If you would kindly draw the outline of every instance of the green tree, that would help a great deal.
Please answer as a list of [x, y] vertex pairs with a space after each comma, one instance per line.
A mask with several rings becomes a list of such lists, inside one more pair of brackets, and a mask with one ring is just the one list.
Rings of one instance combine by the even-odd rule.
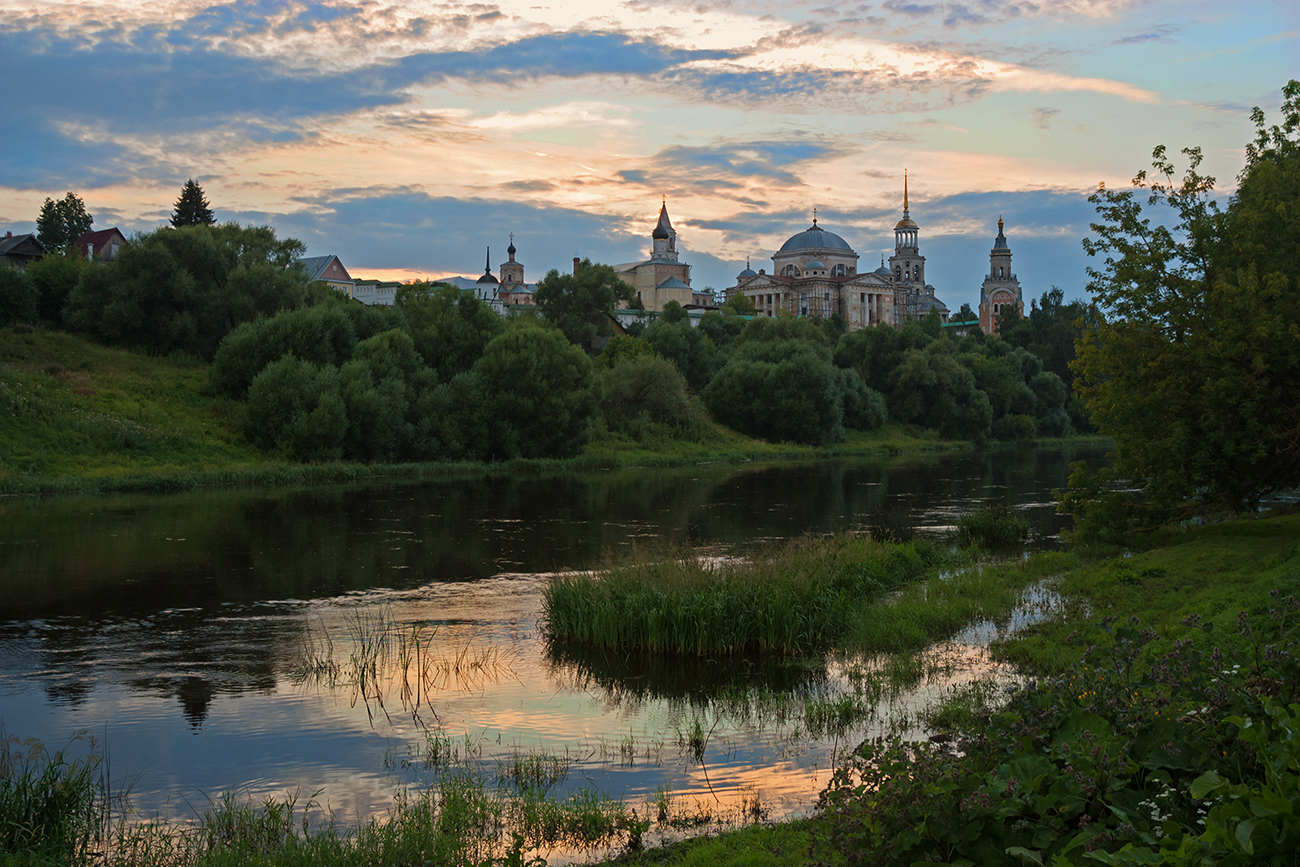
[[651, 353], [624, 357], [603, 372], [601, 407], [607, 426], [612, 430], [632, 433], [648, 425], [655, 424], [681, 428], [691, 422], [691, 406], [685, 379], [672, 363]]
[[448, 382], [457, 375], [469, 371], [482, 355], [486, 345], [505, 329], [504, 320], [476, 295], [442, 283], [420, 283], [401, 287], [397, 292], [396, 304], [404, 319], [417, 351], [428, 365], [436, 371], [440, 381]]
[[240, 324], [282, 310], [303, 306], [312, 298], [304, 271], [295, 265], [304, 248], [300, 242], [291, 239], [279, 240], [271, 227], [243, 227], [229, 223], [217, 227], [199, 226], [158, 230], [129, 241], [112, 263], [87, 270], [65, 305], [64, 320], [70, 328], [90, 333], [107, 342], [126, 344], [162, 354], [177, 350], [211, 360], [224, 336]]
[[[1061, 508], [1074, 513], [1080, 538], [1100, 537], [1126, 527], [1150, 527], [1196, 514], [1251, 509], [1268, 491], [1300, 485], [1300, 256], [1300, 85], [1293, 79], [1283, 88], [1282, 125], [1269, 127], [1258, 108], [1252, 113], [1258, 137], [1249, 145], [1237, 192], [1222, 211], [1212, 197], [1213, 179], [1199, 174], [1200, 149], [1184, 149], [1190, 163], [1180, 181], [1163, 145], [1153, 152], [1154, 179], [1141, 171], [1133, 182], [1151, 206], [1171, 209], [1171, 217], [1150, 220], [1133, 190], [1115, 191], [1101, 187], [1091, 198], [1101, 216], [1083, 247], [1091, 255], [1105, 258], [1102, 267], [1088, 269], [1099, 320], [1082, 335], [1076, 367], [1094, 424], [1115, 441], [1113, 469], [1096, 474], [1077, 464]], [[1114, 492], [1107, 483], [1122, 478], [1141, 489], [1141, 497]]]
[[963, 303], [957, 314], [952, 320], [956, 322], [969, 322], [978, 320], [978, 315], [971, 307], [968, 303]]
[[68, 298], [80, 281], [83, 272], [94, 265], [83, 258], [76, 256], [46, 256], [28, 264], [23, 271], [24, 278], [32, 285], [37, 295], [38, 312], [40, 319], [56, 326], [62, 324], [64, 308]]
[[31, 323], [37, 319], [37, 293], [29, 280], [25, 279], [23, 273], [4, 262], [0, 262], [0, 327], [18, 323]]
[[[726, 365], [710, 382], [702, 397], [715, 420], [745, 434], [768, 440], [824, 445], [844, 439], [843, 421], [845, 380], [830, 360], [830, 352], [823, 342], [806, 339], [779, 339], [777, 320], [761, 319], [752, 321], [751, 327], [761, 322], [773, 323], [775, 327], [763, 329], [760, 335], [735, 347]], [[815, 326], [807, 326], [820, 335]]]
[[81, 235], [90, 230], [94, 218], [86, 212], [84, 201], [70, 190], [64, 198], [56, 201], [49, 198], [44, 201], [36, 221], [38, 231], [37, 239], [47, 250], [67, 250]]
[[551, 327], [525, 320], [514, 323], [489, 343], [472, 373], [477, 381], [473, 388], [481, 401], [481, 416], [492, 435], [487, 457], [565, 457], [579, 453], [590, 439], [592, 423], [599, 406], [592, 362], [581, 349], [567, 342], [564, 335]]
[[936, 431], [943, 437], [980, 441], [988, 435], [994, 412], [987, 395], [977, 388], [975, 377], [955, 356], [952, 341], [936, 340], [921, 349], [907, 350], [891, 377], [895, 399], [890, 406], [890, 416], [900, 421], [917, 423]]
[[185, 226], [214, 225], [216, 221], [201, 186], [191, 178], [184, 184], [179, 197], [175, 204], [173, 214], [170, 221], [173, 227], [180, 228]]
[[612, 312], [618, 302], [630, 303], [634, 293], [633, 288], [621, 279], [611, 266], [593, 263], [587, 258], [577, 264], [574, 274], [562, 274], [556, 269], [550, 270], [537, 285], [534, 295], [535, 302], [545, 317], [557, 326], [570, 342], [588, 349], [597, 337], [610, 337], [613, 333]]
[[752, 316], [756, 315], [757, 311], [753, 301], [747, 296], [742, 293], [737, 292], [720, 307], [724, 311], [730, 311], [738, 315], [745, 316]]
[[714, 375], [715, 348], [706, 334], [683, 318], [675, 321], [660, 318], [646, 328], [641, 337], [658, 355], [672, 362], [697, 394], [705, 388]]

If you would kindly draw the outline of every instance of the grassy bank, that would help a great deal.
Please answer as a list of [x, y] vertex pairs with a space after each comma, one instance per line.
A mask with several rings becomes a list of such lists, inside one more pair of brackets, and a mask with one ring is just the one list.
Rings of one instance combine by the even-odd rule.
[[701, 442], [667, 438], [648, 443], [603, 432], [578, 457], [560, 460], [520, 460], [494, 464], [470, 462], [300, 464], [253, 447], [237, 430], [238, 403], [207, 393], [208, 364], [186, 357], [163, 358], [99, 345], [62, 331], [0, 328], [0, 494], [112, 493], [191, 490], [212, 487], [317, 485], [372, 479], [564, 472], [625, 467], [667, 467], [712, 462], [805, 459], [971, 449], [971, 443], [940, 440], [931, 432], [895, 424], [871, 432], [849, 431], [845, 442], [822, 448], [754, 440], [716, 424]]

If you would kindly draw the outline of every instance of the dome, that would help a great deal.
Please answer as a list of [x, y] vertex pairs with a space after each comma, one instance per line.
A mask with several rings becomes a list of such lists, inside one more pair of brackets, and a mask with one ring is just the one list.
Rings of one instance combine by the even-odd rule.
[[738, 278], [745, 278], [749, 277], [756, 276], [756, 272], [747, 267], [738, 273]]
[[820, 269], [824, 269], [828, 266], [818, 260], [814, 260], [810, 262], [805, 266], [806, 270]]
[[847, 251], [852, 252], [852, 248], [843, 238], [814, 224], [809, 228], [790, 237], [781, 247], [779, 252], [787, 252], [805, 249], [812, 249], [816, 248]]
[[908, 217], [905, 217], [896, 224], [896, 230], [903, 229], [919, 229], [919, 225]]
[[873, 273], [879, 276], [887, 277], [891, 276], [891, 272], [888, 267], [882, 264], [879, 268], [874, 271]]
[[480, 276], [476, 282], [478, 284], [498, 284], [499, 282], [497, 278], [490, 273], [485, 273], [484, 275]]

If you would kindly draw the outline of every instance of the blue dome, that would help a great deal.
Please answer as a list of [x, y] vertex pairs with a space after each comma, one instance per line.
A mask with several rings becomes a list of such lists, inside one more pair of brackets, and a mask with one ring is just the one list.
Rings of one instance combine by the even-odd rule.
[[844, 239], [834, 233], [825, 230], [815, 225], [808, 229], [790, 237], [781, 247], [779, 252], [787, 252], [796, 250], [817, 248], [826, 249], [852, 251], [852, 249]]
[[739, 273], [738, 277], [741, 278], [756, 276], [756, 272], [747, 267]]
[[824, 269], [828, 266], [818, 260], [813, 260], [805, 266], [805, 270], [817, 270]]

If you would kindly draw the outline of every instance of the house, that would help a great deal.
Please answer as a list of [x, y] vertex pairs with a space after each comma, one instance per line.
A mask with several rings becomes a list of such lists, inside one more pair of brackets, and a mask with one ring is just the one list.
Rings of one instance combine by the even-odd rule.
[[15, 235], [11, 232], [6, 232], [5, 238], [0, 239], [0, 260], [9, 264], [21, 270], [30, 262], [39, 259], [45, 255], [45, 249], [33, 234]]
[[83, 233], [75, 242], [74, 249], [81, 252], [89, 259], [104, 262], [108, 262], [115, 259], [126, 242], [126, 238], [118, 228], [113, 228]]
[[354, 290], [357, 282], [351, 277], [337, 256], [331, 255], [304, 258], [298, 261], [307, 272], [309, 280], [323, 282], [349, 297], [354, 297]]

